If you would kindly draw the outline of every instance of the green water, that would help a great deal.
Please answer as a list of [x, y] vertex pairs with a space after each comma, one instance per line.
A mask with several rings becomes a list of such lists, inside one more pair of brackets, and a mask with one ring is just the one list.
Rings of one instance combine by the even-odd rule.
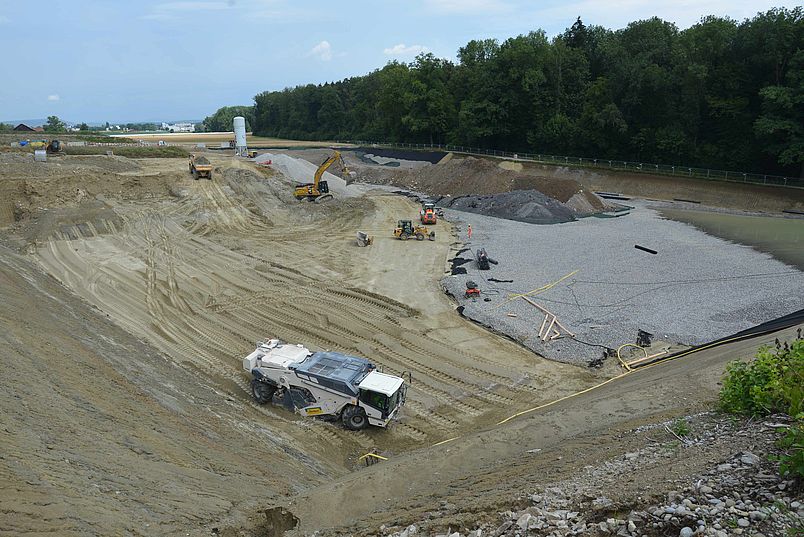
[[784, 218], [757, 216], [750, 216], [689, 210], [661, 209], [660, 214], [669, 219], [690, 224], [707, 233], [730, 241], [750, 246], [756, 249], [770, 254], [779, 260], [804, 271], [804, 218]]

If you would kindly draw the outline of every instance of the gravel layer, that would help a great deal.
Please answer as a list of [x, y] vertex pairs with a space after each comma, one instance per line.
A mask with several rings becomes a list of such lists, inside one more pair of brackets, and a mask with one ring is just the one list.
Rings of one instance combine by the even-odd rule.
[[[470, 250], [459, 256], [474, 259], [474, 249], [482, 247], [499, 263], [487, 271], [479, 271], [474, 261], [461, 265], [468, 273], [443, 278], [443, 285], [464, 307], [462, 314], [520, 342], [548, 358], [571, 363], [583, 364], [602, 356], [602, 346], [615, 349], [626, 343], [634, 343], [639, 328], [653, 334], [655, 340], [692, 346], [723, 337], [800, 309], [804, 303], [804, 274], [767, 254], [705, 234], [688, 224], [662, 219], [656, 212], [637, 202], [630, 215], [610, 219], [587, 218], [572, 222], [540, 226], [447, 209], [446, 217], [456, 223], [460, 238]], [[509, 294], [528, 293], [576, 272], [547, 291], [532, 294], [530, 298], [556, 315], [560, 323], [577, 336], [542, 342], [537, 334], [545, 315], [520, 298], [509, 300]], [[482, 290], [480, 298], [464, 299], [467, 280], [475, 281]], [[655, 255], [636, 249], [635, 244], [657, 251]], [[467, 223], [473, 225], [473, 239], [467, 240]], [[514, 281], [511, 283], [487, 282], [488, 278]]]
[[573, 221], [575, 217], [574, 212], [562, 203], [536, 190], [516, 190], [514, 191], [488, 195], [472, 196], [465, 196], [453, 199], [448, 206], [452, 209], [524, 222], [539, 224], [550, 224]]

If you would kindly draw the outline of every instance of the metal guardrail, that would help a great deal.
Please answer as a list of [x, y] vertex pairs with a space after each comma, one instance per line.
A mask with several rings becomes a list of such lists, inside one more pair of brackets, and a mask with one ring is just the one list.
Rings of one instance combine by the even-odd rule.
[[434, 150], [481, 156], [488, 156], [522, 161], [574, 167], [597, 168], [648, 174], [655, 174], [751, 184], [804, 188], [804, 179], [791, 177], [711, 169], [685, 166], [645, 163], [611, 159], [561, 156], [555, 155], [494, 150], [453, 145], [396, 143], [369, 141], [341, 140], [337, 142], [376, 147], [418, 150]]

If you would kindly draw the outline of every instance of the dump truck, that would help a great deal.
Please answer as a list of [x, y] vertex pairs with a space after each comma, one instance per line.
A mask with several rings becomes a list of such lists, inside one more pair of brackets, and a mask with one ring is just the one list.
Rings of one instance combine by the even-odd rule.
[[243, 359], [243, 369], [252, 375], [251, 388], [253, 397], [258, 404], [268, 404], [276, 399], [303, 416], [319, 417], [340, 420], [348, 430], [361, 430], [368, 426], [385, 427], [396, 418], [405, 402], [407, 386], [403, 378], [379, 372], [369, 360], [332, 351], [312, 352], [300, 344], [287, 344], [275, 338], [256, 343], [256, 349]]
[[411, 220], [399, 220], [393, 233], [396, 238], [403, 240], [407, 240], [411, 238], [421, 241], [426, 238], [432, 241], [435, 241], [435, 232], [430, 230], [424, 226], [414, 226]]
[[189, 170], [195, 180], [204, 177], [211, 180], [212, 178], [212, 166], [208, 159], [202, 155], [189, 154]]

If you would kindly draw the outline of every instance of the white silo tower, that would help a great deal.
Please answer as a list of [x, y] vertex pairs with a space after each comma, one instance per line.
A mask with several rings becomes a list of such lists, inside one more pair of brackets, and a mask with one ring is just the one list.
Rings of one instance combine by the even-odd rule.
[[238, 116], [233, 118], [233, 125], [235, 136], [235, 153], [239, 156], [248, 156], [248, 152], [246, 140], [246, 130], [245, 117]]

